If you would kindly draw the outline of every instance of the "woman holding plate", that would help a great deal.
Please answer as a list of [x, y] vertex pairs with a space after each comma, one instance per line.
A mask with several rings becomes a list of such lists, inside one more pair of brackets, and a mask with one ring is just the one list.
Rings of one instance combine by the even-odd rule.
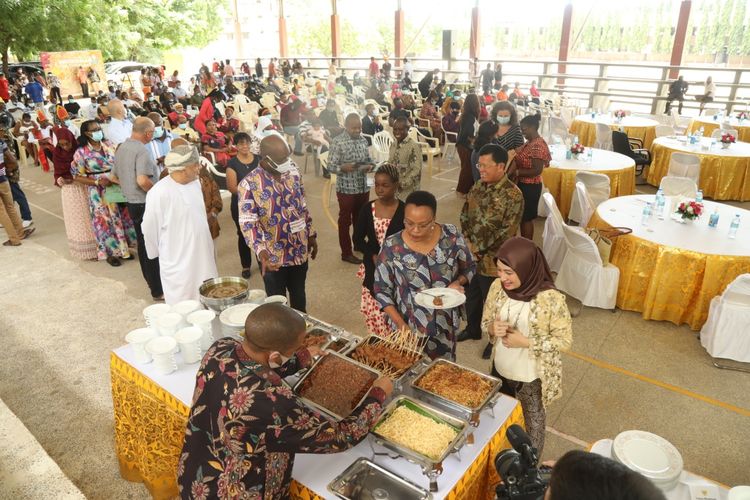
[[482, 322], [482, 332], [489, 335], [494, 345], [492, 375], [502, 379], [501, 391], [519, 400], [522, 406], [527, 431], [540, 457], [544, 446], [546, 415], [545, 409], [547, 405], [561, 396], [561, 377], [562, 373], [561, 352], [568, 349], [572, 342], [572, 322], [564, 295], [556, 289], [547, 263], [542, 252], [532, 241], [522, 237], [512, 237], [500, 247], [496, 257], [498, 277], [491, 286], [484, 307]]
[[[454, 225], [436, 223], [437, 200], [430, 192], [416, 190], [405, 199], [404, 229], [386, 239], [381, 248], [375, 272], [373, 288], [374, 295], [388, 318], [389, 326], [393, 329], [409, 328], [418, 331], [427, 337], [424, 352], [433, 359], [440, 357], [455, 359], [456, 331], [460, 324], [459, 306], [463, 301], [451, 306], [456, 297], [465, 299], [462, 288], [469, 283], [475, 272], [475, 263], [463, 237]], [[439, 294], [445, 301], [444, 305], [434, 305], [433, 297], [421, 292], [435, 288], [449, 288], [456, 291], [450, 294]]]

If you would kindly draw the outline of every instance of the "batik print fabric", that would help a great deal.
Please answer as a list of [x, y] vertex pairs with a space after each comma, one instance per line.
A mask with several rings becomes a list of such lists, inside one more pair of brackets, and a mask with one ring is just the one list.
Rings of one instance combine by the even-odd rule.
[[227, 338], [215, 342], [204, 357], [197, 374], [196, 385], [178, 469], [178, 483], [181, 497], [187, 499], [254, 499], [275, 500], [288, 498], [295, 453], [334, 453], [351, 448], [365, 438], [381, 411], [385, 393], [378, 388], [372, 389], [365, 401], [348, 417], [338, 422], [326, 418], [304, 406], [280, 379], [312, 364], [309, 351], [302, 349], [281, 368], [272, 370], [249, 359], [240, 342]]
[[[370, 334], [381, 336], [387, 336], [391, 330], [388, 324], [386, 315], [381, 309], [380, 305], [367, 287], [362, 286], [360, 310], [364, 317], [368, 332]], [[374, 215], [375, 208], [372, 204], [373, 223], [378, 244], [382, 246], [391, 221], [391, 218], [379, 218]], [[357, 277], [362, 281], [365, 277], [365, 269], [364, 264], [360, 264], [357, 274]]]
[[[134, 226], [126, 208], [115, 203], [107, 203], [104, 198], [105, 188], [100, 186], [87, 186], [89, 208], [94, 232], [97, 242], [97, 260], [104, 260], [110, 256], [126, 258], [130, 256], [129, 248], [136, 246], [136, 234]], [[102, 142], [100, 151], [87, 146], [77, 149], [71, 167], [71, 172], [73, 176], [85, 177], [94, 180], [102, 178], [108, 178], [114, 163], [114, 148], [110, 143]]]
[[[460, 308], [437, 310], [421, 307], [414, 301], [418, 292], [435, 287], [446, 287], [460, 276], [464, 276], [468, 284], [475, 272], [475, 265], [471, 254], [462, 236], [454, 225], [444, 224], [440, 228], [442, 233], [435, 248], [427, 255], [413, 251], [406, 245], [400, 232], [387, 238], [382, 247], [375, 272], [374, 295], [382, 308], [392, 305], [396, 308], [410, 328], [417, 330], [428, 337], [424, 352], [432, 358], [443, 357], [455, 359], [455, 332], [460, 322]], [[391, 323], [390, 328], [396, 329], [395, 325]]]

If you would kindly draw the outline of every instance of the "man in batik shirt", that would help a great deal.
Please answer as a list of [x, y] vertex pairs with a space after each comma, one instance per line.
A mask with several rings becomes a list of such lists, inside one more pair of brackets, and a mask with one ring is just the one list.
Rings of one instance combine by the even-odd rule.
[[[477, 262], [477, 272], [466, 290], [467, 327], [458, 337], [458, 341], [470, 339], [481, 339], [481, 323], [483, 307], [491, 285], [497, 276], [497, 269], [495, 263], [495, 254], [502, 244], [518, 232], [524, 205], [523, 192], [506, 176], [506, 165], [509, 159], [508, 153], [499, 145], [489, 144], [480, 149], [478, 165], [480, 180], [476, 182], [469, 192], [460, 217], [463, 234]], [[488, 342], [482, 357], [488, 360], [492, 348]]]
[[[194, 500], [217, 499], [283, 500], [288, 498], [295, 453], [336, 453], [353, 447], [365, 438], [381, 412], [383, 403], [393, 389], [388, 378], [378, 378], [362, 402], [349, 416], [338, 422], [324, 417], [304, 406], [288, 387], [282, 384], [283, 378], [311, 365], [312, 357], [321, 353], [318, 347], [304, 348], [306, 325], [304, 319], [289, 307], [276, 303], [262, 305], [249, 314], [245, 324], [245, 337], [242, 341], [226, 337], [214, 343], [204, 357], [196, 377], [196, 385], [178, 469], [178, 482], [181, 498]], [[290, 358], [277, 369], [269, 366], [282, 364], [282, 355]]]

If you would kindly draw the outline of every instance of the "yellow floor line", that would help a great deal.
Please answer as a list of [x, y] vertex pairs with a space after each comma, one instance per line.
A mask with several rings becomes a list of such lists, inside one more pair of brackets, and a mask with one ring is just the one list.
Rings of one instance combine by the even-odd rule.
[[565, 354], [593, 365], [606, 370], [624, 375], [662, 388], [721, 408], [750, 418], [750, 410], [727, 403], [683, 388], [632, 372], [623, 368], [568, 350]]

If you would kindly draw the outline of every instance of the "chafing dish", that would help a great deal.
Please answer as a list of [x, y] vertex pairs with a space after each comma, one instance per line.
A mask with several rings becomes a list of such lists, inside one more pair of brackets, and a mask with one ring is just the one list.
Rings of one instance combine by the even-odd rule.
[[432, 495], [422, 488], [365, 458], [359, 458], [354, 462], [341, 474], [334, 479], [328, 486], [328, 490], [340, 498], [346, 500], [427, 500], [432, 499]]
[[[442, 463], [449, 454], [460, 451], [465, 443], [470, 431], [470, 426], [467, 421], [445, 412], [405, 395], [400, 395], [391, 401], [386, 407], [371, 431], [372, 439], [378, 444], [412, 462], [421, 466], [423, 472], [430, 480], [429, 491], [434, 492], [438, 491], [437, 478], [442, 472]], [[381, 424], [386, 421], [395, 410], [403, 405], [409, 409], [428, 417], [436, 421], [450, 426], [457, 432], [455, 437], [444, 450], [441, 456], [436, 459], [431, 458], [382, 436], [378, 431]], [[377, 454], [374, 448], [372, 453]]]
[[[393, 380], [394, 388], [396, 389], [400, 389], [405, 379], [412, 375], [415, 367], [427, 359], [423, 353], [411, 350], [407, 350], [407, 352], [414, 354], [416, 359], [409, 368], [405, 370], [403, 374], [397, 378]], [[354, 345], [344, 353], [348, 357], [354, 359], [352, 356], [358, 347], [367, 343], [371, 343], [384, 340], [380, 337], [375, 335], [369, 335]], [[373, 367], [372, 368], [377, 370], [377, 368]]]
[[[221, 277], [205, 280], [199, 288], [199, 294], [200, 302], [207, 307], [217, 312], [221, 312], [229, 307], [245, 302], [248, 295], [248, 280], [240, 277], [233, 277]], [[219, 298], [207, 297], [206, 294], [211, 290], [219, 286], [228, 284], [239, 285], [243, 287], [244, 291], [229, 297]]]
[[[445, 359], [435, 359], [424, 368], [410, 384], [413, 393], [420, 399], [425, 401], [446, 411], [459, 415], [460, 417], [468, 419], [472, 426], [478, 426], [480, 419], [480, 413], [487, 408], [493, 409], [495, 404], [500, 396], [499, 391], [502, 384], [501, 380], [467, 367]], [[417, 386], [422, 377], [434, 367], [440, 364], [447, 364], [475, 374], [488, 381], [492, 384], [492, 388], [480, 404], [472, 407], [463, 405], [426, 389]]]

